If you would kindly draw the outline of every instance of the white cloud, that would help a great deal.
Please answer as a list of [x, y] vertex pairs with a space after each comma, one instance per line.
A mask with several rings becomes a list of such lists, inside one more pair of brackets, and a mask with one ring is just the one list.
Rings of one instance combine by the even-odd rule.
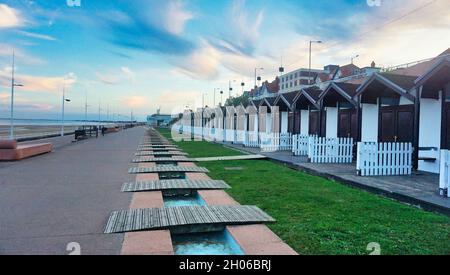
[[[76, 74], [70, 73], [64, 76], [57, 77], [35, 76], [16, 73], [15, 80], [18, 83], [24, 86], [16, 88], [23, 91], [38, 92], [48, 92], [53, 93], [61, 91], [63, 87], [70, 88], [76, 83], [77, 79]], [[11, 67], [7, 67], [0, 70], [0, 86], [9, 87], [11, 84]]]
[[18, 33], [24, 36], [31, 38], [39, 39], [43, 40], [52, 41], [56, 41], [56, 38], [52, 37], [53, 36], [46, 35], [35, 33], [23, 31], [18, 31]]
[[5, 4], [0, 4], [0, 29], [3, 28], [12, 28], [20, 26], [23, 24], [23, 19], [22, 21], [21, 15], [19, 11]]
[[171, 33], [177, 35], [181, 34], [183, 31], [186, 23], [194, 17], [192, 13], [186, 10], [185, 9], [183, 2], [177, 0], [175, 1], [169, 1], [167, 4], [165, 17], [164, 24], [166, 30]]
[[129, 68], [124, 66], [119, 69], [119, 70], [115, 71], [99, 72], [96, 73], [97, 79], [101, 82], [108, 85], [117, 85], [122, 84], [125, 82], [129, 82], [134, 83], [135, 81], [135, 73]]
[[171, 61], [179, 67], [175, 70], [180, 72], [192, 78], [200, 80], [209, 80], [213, 79], [217, 77], [219, 73], [218, 68], [220, 64], [221, 58], [220, 52], [206, 42], [203, 42], [201, 47], [188, 56], [183, 58], [174, 59]]

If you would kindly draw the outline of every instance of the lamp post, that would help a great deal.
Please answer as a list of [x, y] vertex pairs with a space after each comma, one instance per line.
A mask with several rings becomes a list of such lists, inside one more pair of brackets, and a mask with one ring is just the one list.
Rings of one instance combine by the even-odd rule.
[[64, 80], [63, 86], [62, 103], [62, 109], [61, 126], [61, 135], [63, 138], [64, 134], [64, 130], [65, 112], [65, 102], [70, 102], [71, 100], [66, 98], [65, 95], [65, 83], [66, 77]]
[[355, 59], [359, 57], [359, 54], [354, 56], [351, 58], [351, 64], [354, 64], [354, 59]]
[[214, 88], [214, 94], [213, 105], [215, 108], [216, 104], [215, 105], [216, 102], [216, 90], [220, 90], [220, 88]]
[[221, 89], [220, 93], [221, 97], [220, 105], [222, 106], [223, 102], [223, 93], [224, 93]]
[[255, 68], [255, 88], [257, 88], [257, 71], [260, 70], [261, 71], [265, 69], [261, 67], [262, 68]]
[[319, 40], [320, 41], [310, 41], [309, 44], [309, 65], [308, 82], [310, 86], [311, 84], [311, 58], [312, 48], [312, 44], [315, 43], [319, 44], [323, 43], [323, 42]]
[[229, 88], [228, 86], [229, 92], [229, 97], [231, 100], [231, 94], [233, 90], [232, 86], [233, 85], [231, 84], [236, 82], [236, 80], [230, 80], [229, 83]]
[[13, 49], [12, 64], [12, 69], [11, 88], [11, 99], [10, 118], [10, 139], [14, 139], [14, 88], [17, 87], [23, 87], [23, 85], [21, 84], [15, 83], [15, 53]]

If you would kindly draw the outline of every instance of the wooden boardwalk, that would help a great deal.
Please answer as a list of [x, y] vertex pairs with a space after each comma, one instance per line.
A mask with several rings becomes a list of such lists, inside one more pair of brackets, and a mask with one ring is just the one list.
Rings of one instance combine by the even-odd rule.
[[175, 229], [178, 227], [201, 225], [219, 225], [223, 226], [230, 225], [242, 225], [268, 223], [276, 222], [275, 220], [256, 206], [185, 206], [183, 207], [153, 208], [147, 209], [137, 209], [116, 211], [112, 212], [110, 216], [104, 232], [108, 234], [115, 233], [119, 233], [148, 230]]
[[197, 173], [209, 173], [209, 170], [203, 167], [194, 167], [178, 166], [160, 165], [156, 165], [158, 166], [150, 167], [133, 167], [129, 169], [129, 173], [131, 174], [148, 173], [155, 173], [174, 172]]
[[168, 155], [175, 156], [186, 156], [189, 154], [182, 152], [177, 151], [161, 152], [145, 151], [141, 151], [137, 153], [134, 155], [139, 156], [150, 156], [159, 155], [170, 156]]
[[124, 183], [122, 187], [122, 192], [132, 192], [151, 191], [174, 190], [210, 190], [227, 189], [232, 188], [222, 180], [155, 180], [153, 181], [140, 181]]
[[137, 163], [156, 162], [193, 162], [196, 160], [192, 159], [189, 159], [183, 156], [174, 157], [170, 158], [164, 158], [146, 157], [145, 156], [143, 157], [136, 158], [132, 160], [133, 163]]

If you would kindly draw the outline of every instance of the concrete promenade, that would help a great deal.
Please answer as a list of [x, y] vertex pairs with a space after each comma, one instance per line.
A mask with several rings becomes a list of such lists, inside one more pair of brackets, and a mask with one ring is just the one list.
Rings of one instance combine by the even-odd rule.
[[[123, 183], [135, 179], [128, 172], [131, 160], [144, 133], [144, 128], [139, 127], [108, 135], [71, 144], [72, 136], [49, 139], [56, 146], [52, 153], [13, 163], [0, 163], [0, 254], [70, 254], [66, 249], [68, 243], [77, 242], [81, 247], [81, 254], [120, 254], [123, 240], [123, 234], [103, 234], [104, 227], [112, 209], [126, 209], [130, 204], [132, 195], [118, 191]], [[41, 140], [34, 143], [45, 142]]]

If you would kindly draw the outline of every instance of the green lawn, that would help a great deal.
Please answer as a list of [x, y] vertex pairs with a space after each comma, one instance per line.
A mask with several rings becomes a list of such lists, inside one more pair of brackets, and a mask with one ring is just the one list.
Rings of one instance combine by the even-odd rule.
[[[367, 254], [366, 247], [371, 242], [380, 243], [382, 254], [450, 254], [450, 218], [444, 215], [434, 214], [338, 183], [290, 169], [282, 165], [267, 161], [225, 161], [201, 163], [210, 170], [210, 177], [224, 180], [233, 187], [227, 192], [242, 204], [258, 205], [278, 221], [269, 227], [300, 254]], [[234, 153], [236, 152], [218, 145], [201, 142], [181, 142], [176, 144], [186, 152], [209, 156]], [[240, 167], [244, 170], [226, 170], [225, 167]]]
[[233, 156], [242, 155], [245, 153], [236, 150], [230, 149], [221, 145], [208, 142], [204, 141], [186, 141], [176, 142], [172, 140], [171, 133], [169, 129], [158, 129], [159, 132], [165, 137], [174, 142], [180, 149], [189, 154], [189, 157], [194, 158], [208, 157], [227, 156]]

